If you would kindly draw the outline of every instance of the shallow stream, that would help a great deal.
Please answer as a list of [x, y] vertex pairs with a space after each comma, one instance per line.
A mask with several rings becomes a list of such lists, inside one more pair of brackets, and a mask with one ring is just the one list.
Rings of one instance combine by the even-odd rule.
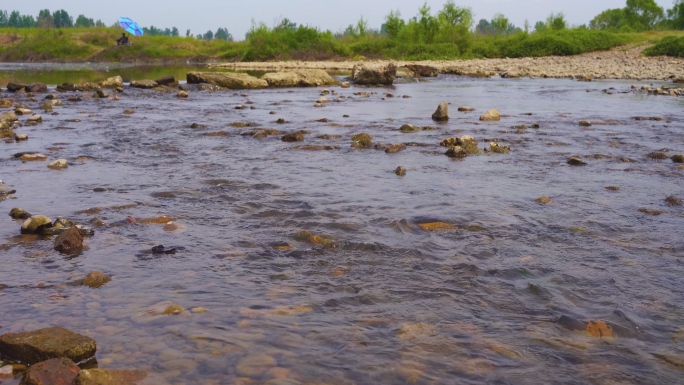
[[[684, 378], [684, 208], [665, 204], [667, 196], [684, 197], [684, 169], [670, 160], [651, 160], [645, 155], [665, 148], [668, 155], [684, 153], [684, 99], [630, 93], [630, 83], [601, 81], [477, 79], [442, 77], [388, 88], [329, 88], [347, 98], [314, 108], [322, 88], [223, 92], [191, 91], [188, 99], [176, 99], [175, 94], [126, 88], [119, 100], [83, 98], [54, 107], [56, 115], [40, 112], [41, 101], [1, 92], [0, 99], [13, 98], [43, 115], [44, 122], [16, 130], [29, 135], [28, 142], [0, 143], [0, 178], [18, 193], [0, 202], [0, 333], [26, 331], [56, 325], [96, 338], [98, 366], [109, 369], [138, 368], [161, 374], [172, 384], [258, 384], [282, 377], [280, 384], [677, 384]], [[103, 221], [81, 255], [69, 258], [52, 250], [53, 239], [19, 235], [20, 223], [6, 215], [13, 206], [53, 218], [60, 216], [90, 225], [95, 217]], [[511, 148], [510, 154], [483, 154], [459, 160], [445, 157], [441, 139], [472, 134], [483, 148], [493, 141]], [[351, 135], [364, 132], [372, 135], [374, 144], [410, 143], [407, 149], [398, 153], [352, 148]], [[598, 320], [614, 326], [615, 336], [600, 338], [587, 331], [568, 329], [562, 315], [584, 323]], [[285, 143], [276, 134], [261, 140], [240, 134], [258, 128], [310, 132], [301, 143]], [[12, 154], [40, 150], [51, 160], [68, 159], [68, 170], [48, 170], [46, 162], [20, 162]], [[96, 269], [114, 278], [100, 289], [65, 285]], [[449, 123], [437, 124], [429, 118], [440, 102], [451, 102]], [[153, 315], [162, 300], [177, 303], [186, 310], [181, 315]], [[495, 107], [503, 114], [500, 122], [479, 122], [480, 114]], [[404, 123], [437, 128], [416, 133], [398, 132]], [[565, 163], [570, 156], [581, 156], [589, 165], [576, 168]], [[155, 255], [150, 250], [157, 245], [178, 249], [175, 254]], [[163, 216], [172, 217], [174, 225], [140, 223]], [[307, 145], [333, 146], [327, 150], [311, 151], [293, 147]], [[476, 113], [456, 112], [460, 105], [475, 107]], [[409, 171], [402, 178], [393, 172], [401, 164]], [[444, 222], [433, 232], [420, 224]], [[634, 116], [658, 117], [664, 120], [632, 120]], [[340, 135], [340, 139], [319, 139], [323, 134]], [[592, 127], [579, 127], [581, 119], [593, 122]], [[550, 197], [548, 205], [535, 202], [539, 197]], [[236, 128], [232, 123], [251, 123], [252, 127]], [[304, 230], [317, 237], [296, 236]], [[601, 92], [614, 86], [615, 94]], [[19, 380], [1, 379], [3, 385]]]

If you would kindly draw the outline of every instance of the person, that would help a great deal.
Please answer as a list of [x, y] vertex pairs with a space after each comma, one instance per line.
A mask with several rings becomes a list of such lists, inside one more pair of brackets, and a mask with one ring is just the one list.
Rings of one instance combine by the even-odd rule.
[[128, 36], [127, 38], [125, 31], [119, 39], [117, 39], [117, 45], [124, 45], [128, 44]]

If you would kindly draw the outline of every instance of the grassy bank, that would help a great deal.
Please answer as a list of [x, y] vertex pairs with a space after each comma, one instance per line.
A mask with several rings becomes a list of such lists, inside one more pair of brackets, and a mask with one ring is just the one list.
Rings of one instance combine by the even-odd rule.
[[[655, 43], [670, 34], [644, 33], [624, 34], [582, 29], [529, 33], [520, 32], [507, 36], [480, 36], [464, 30], [446, 38], [428, 43], [417, 39], [392, 38], [376, 34], [357, 36], [338, 36], [309, 27], [301, 26], [291, 29], [268, 28], [262, 25], [253, 29], [246, 41], [236, 42], [217, 40], [210, 41], [184, 37], [156, 36], [133, 37], [131, 46], [116, 46], [115, 42], [122, 30], [113, 28], [29, 29], [0, 29], [0, 60], [7, 62], [123, 62], [175, 63], [188, 61], [199, 62], [210, 60], [238, 61], [303, 60], [391, 59], [406, 60], [430, 60], [467, 58], [536, 57], [554, 55], [571, 55], [608, 49], [632, 43]], [[678, 38], [667, 38], [650, 50], [651, 54], [665, 54], [682, 57], [684, 42], [681, 32]]]

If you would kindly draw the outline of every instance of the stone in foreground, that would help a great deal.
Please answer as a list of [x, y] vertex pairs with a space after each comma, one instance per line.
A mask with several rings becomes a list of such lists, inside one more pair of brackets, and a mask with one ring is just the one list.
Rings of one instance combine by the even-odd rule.
[[60, 327], [52, 327], [29, 332], [17, 333], [8, 333], [0, 336], [0, 356], [29, 365], [35, 364], [53, 358], [66, 357], [77, 363], [86, 361], [94, 357], [96, 350], [96, 344], [94, 339], [79, 334]]
[[28, 370], [24, 379], [21, 385], [72, 385], [78, 374], [80, 369], [71, 359], [64, 357], [59, 358], [55, 358], [32, 365]]
[[65, 254], [72, 255], [78, 254], [82, 251], [83, 247], [83, 241], [84, 237], [80, 230], [75, 226], [71, 226], [68, 230], [61, 233], [55, 240], [54, 245], [54, 249], [60, 252]]

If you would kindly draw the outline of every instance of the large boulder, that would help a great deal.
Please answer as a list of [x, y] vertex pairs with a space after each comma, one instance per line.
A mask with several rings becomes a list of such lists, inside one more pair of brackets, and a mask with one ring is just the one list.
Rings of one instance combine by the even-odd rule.
[[7, 90], [10, 92], [17, 92], [25, 88], [25, 85], [11, 82], [10, 81], [7, 85]]
[[500, 119], [500, 114], [497, 110], [493, 109], [486, 112], [480, 116], [480, 120], [483, 121], [499, 121]]
[[[75, 84], [73, 88], [77, 91], [96, 91], [101, 90], [101, 88], [98, 84], [90, 82], [84, 82], [86, 83], [79, 84]], [[60, 90], [60, 88], [57, 89]]]
[[25, 220], [25, 221], [22, 225], [20, 230], [22, 234], [39, 234], [48, 229], [52, 227], [52, 220], [45, 216], [39, 215], [35, 215]]
[[72, 385], [81, 369], [71, 359], [64, 357], [60, 358], [55, 358], [35, 364], [30, 367], [21, 383], [23, 385]]
[[60, 327], [52, 327], [29, 332], [17, 333], [8, 333], [0, 336], [0, 356], [31, 365], [53, 358], [66, 357], [77, 363], [86, 361], [94, 356], [96, 351], [96, 344], [94, 339], [79, 334]]
[[48, 91], [47, 87], [44, 83], [32, 83], [24, 87], [27, 92], [40, 93], [44, 93]]
[[150, 89], [157, 87], [158, 85], [155, 81], [146, 79], [144, 80], [134, 80], [130, 82], [130, 86], [135, 88]]
[[313, 87], [338, 84], [338, 82], [324, 70], [319, 70], [313, 69], [311, 70], [300, 70], [288, 72], [278, 72], [265, 74], [261, 79], [265, 80], [270, 87]]
[[103, 88], [116, 89], [114, 88], [121, 87], [123, 84], [123, 80], [121, 76], [113, 76], [115, 77], [110, 77], [106, 79], [99, 82], [98, 85]]
[[396, 76], [397, 68], [396, 63], [391, 62], [385, 65], [379, 64], [359, 63], [354, 66], [352, 72], [352, 80], [355, 84], [364, 85], [392, 85]]
[[254, 89], [267, 88], [269, 85], [266, 80], [260, 79], [244, 73], [214, 72], [189, 72], [186, 76], [188, 83], [192, 84], [207, 83], [231, 89]]
[[84, 237], [80, 230], [76, 226], [72, 226], [67, 230], [61, 233], [55, 240], [54, 245], [54, 249], [59, 252], [64, 254], [73, 255], [79, 254], [83, 248], [83, 241]]
[[155, 82], [160, 86], [170, 86], [177, 83], [176, 82], [175, 77], [171, 75], [172, 76], [166, 76], [161, 78], [155, 79]]

